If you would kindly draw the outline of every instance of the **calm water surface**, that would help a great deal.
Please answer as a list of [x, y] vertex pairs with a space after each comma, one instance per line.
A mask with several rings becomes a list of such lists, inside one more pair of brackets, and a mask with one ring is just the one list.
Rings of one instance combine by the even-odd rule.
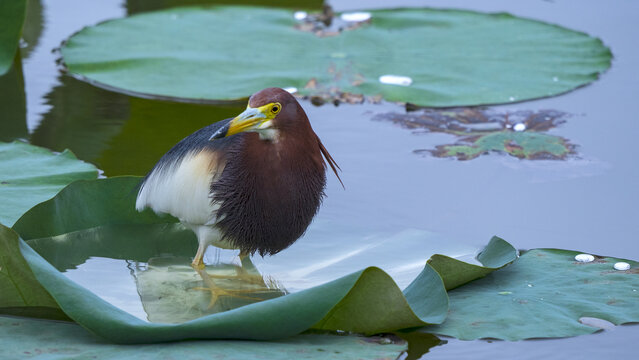
[[[452, 137], [440, 134], [416, 134], [391, 123], [370, 120], [376, 113], [405, 112], [396, 104], [323, 106], [302, 102], [315, 129], [342, 168], [345, 191], [330, 174], [325, 205], [305, 236], [289, 249], [271, 258], [252, 259], [259, 272], [275, 279], [289, 292], [307, 288], [371, 265], [381, 266], [405, 287], [432, 253], [438, 252], [456, 256], [471, 256], [494, 235], [499, 235], [520, 248], [564, 248], [599, 254], [639, 259], [639, 209], [637, 150], [633, 144], [639, 131], [632, 107], [639, 93], [639, 77], [635, 76], [639, 55], [635, 37], [639, 3], [631, 1], [483, 1], [396, 1], [393, 6], [457, 7], [485, 11], [507, 11], [517, 15], [556, 23], [600, 37], [614, 51], [613, 67], [596, 83], [559, 97], [497, 107], [503, 111], [554, 109], [575, 115], [551, 133], [568, 138], [578, 145], [579, 157], [566, 161], [524, 161], [495, 153], [465, 162], [415, 155], [413, 151], [451, 142]], [[31, 36], [22, 52], [27, 112], [17, 107], [13, 135], [58, 151], [69, 147], [81, 159], [95, 163], [108, 176], [126, 174], [143, 175], [176, 142], [200, 127], [240, 112], [244, 105], [212, 106], [176, 104], [133, 98], [93, 87], [62, 74], [56, 64], [57, 54], [51, 52], [61, 41], [84, 26], [144, 9], [144, 2], [61, 0], [32, 1], [25, 33]], [[606, 357], [616, 354], [634, 358], [632, 341], [639, 338], [639, 326], [623, 326], [598, 334], [567, 339], [512, 342], [458, 341], [450, 338], [446, 345], [433, 348], [424, 358], [576, 358], [578, 353]], [[67, 275], [120, 307], [144, 319], [147, 315], [139, 299], [139, 271], [130, 262], [94, 257]], [[388, 7], [388, 3], [374, 0], [333, 1], [336, 10]], [[207, 254], [207, 262], [237, 263], [236, 253], [211, 249]], [[102, 287], [95, 284], [112, 283], [118, 287]]]

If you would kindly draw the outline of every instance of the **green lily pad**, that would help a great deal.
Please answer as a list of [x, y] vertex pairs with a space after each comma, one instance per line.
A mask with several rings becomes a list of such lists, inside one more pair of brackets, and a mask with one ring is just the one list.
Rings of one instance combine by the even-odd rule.
[[379, 337], [367, 338], [356, 336], [338, 336], [322, 334], [301, 335], [278, 341], [263, 342], [249, 341], [190, 341], [161, 344], [150, 344], [131, 346], [104, 343], [87, 332], [81, 327], [75, 324], [15, 318], [0, 317], [0, 338], [7, 339], [0, 348], [0, 358], [6, 359], [23, 357], [78, 359], [137, 359], [142, 360], [159, 358], [193, 360], [220, 357], [232, 359], [368, 359], [389, 360], [396, 359], [400, 352], [406, 349], [406, 343], [387, 342], [388, 338]]
[[469, 282], [485, 276], [496, 270], [512, 263], [517, 257], [517, 250], [510, 244], [504, 240], [495, 236], [491, 240], [484, 250], [476, 258], [481, 262], [483, 266], [471, 264], [440, 254], [435, 254], [426, 262], [439, 273], [443, 280], [447, 290], [453, 289]]
[[20, 142], [6, 143], [0, 142], [0, 200], [0, 223], [10, 226], [26, 211], [33, 206], [52, 197], [65, 186], [73, 181], [80, 179], [96, 179], [98, 172], [94, 166], [78, 160], [69, 150], [61, 153], [53, 153], [49, 150]]
[[[462, 10], [404, 9], [371, 11], [372, 19], [353, 30], [344, 31], [335, 36], [321, 37], [295, 28], [296, 24], [291, 10], [251, 7], [194, 7], [164, 10], [106, 22], [82, 30], [70, 38], [61, 49], [65, 64], [71, 73], [100, 85], [135, 95], [196, 101], [241, 99], [267, 86], [296, 87], [301, 95], [315, 95], [348, 93], [382, 97], [387, 100], [439, 107], [512, 102], [560, 94], [593, 81], [610, 66], [611, 52], [599, 39], [558, 26], [504, 14], [487, 14]], [[407, 87], [379, 82], [381, 75], [409, 76], [413, 83]]]
[[[639, 321], [639, 262], [607, 257], [599, 257], [591, 263], [576, 262], [574, 258], [579, 252], [551, 249], [539, 249], [526, 252], [514, 263], [481, 279], [449, 291], [450, 303], [449, 316], [443, 324], [424, 328], [423, 331], [451, 336], [465, 340], [484, 338], [494, 338], [508, 340], [518, 340], [532, 338], [568, 337], [596, 332], [600, 329], [579, 323], [581, 317], [599, 318], [618, 324]], [[626, 271], [613, 270], [613, 266], [618, 260], [631, 264], [631, 269]]]
[[[179, 233], [186, 231], [171, 217], [158, 217], [150, 212], [136, 213], [132, 210], [139, 177], [116, 178], [74, 182], [52, 199], [37, 205], [21, 217], [14, 227], [27, 242], [8, 229], [2, 228], [2, 244], [9, 255], [2, 258], [3, 266], [11, 273], [30, 274], [19, 260], [17, 245], [33, 275], [17, 285], [39, 293], [49, 294], [67, 316], [97, 335], [116, 343], [142, 343], [189, 339], [274, 339], [292, 336], [308, 329], [353, 331], [369, 334], [421, 327], [420, 331], [453, 336], [461, 339], [492, 338], [515, 340], [528, 338], [572, 336], [594, 332], [598, 329], [579, 323], [580, 318], [600, 318], [616, 324], [639, 321], [639, 263], [627, 260], [632, 269], [625, 271], [613, 270], [613, 264], [621, 259], [598, 257], [592, 263], [579, 263], [574, 260], [576, 252], [561, 250], [530, 250], [517, 259], [515, 248], [495, 236], [478, 257], [483, 266], [469, 264], [441, 255], [433, 256], [418, 277], [402, 292], [387, 274], [374, 266], [313, 288], [283, 296], [287, 291], [263, 283], [265, 289], [273, 291], [275, 298], [234, 308], [236, 304], [222, 304], [216, 313], [192, 312], [183, 318], [184, 322], [166, 324], [166, 303], [156, 302], [166, 288], [149, 289], [168, 278], [162, 273], [138, 274], [149, 278], [138, 279], [138, 291], [146, 300], [147, 311], [159, 313], [162, 323], [145, 322], [115, 307], [69, 279], [57, 269], [76, 265], [93, 256], [136, 257], [163, 272], [177, 271], [180, 278], [193, 284], [193, 274], [187, 275], [188, 251], [194, 251], [195, 239]], [[165, 247], [174, 252], [184, 251], [186, 262], [167, 264]], [[227, 273], [233, 269], [223, 264], [206, 269], [212, 276]], [[133, 253], [110, 248], [109, 243], [119, 247], [126, 242]], [[197, 306], [206, 307], [206, 297], [198, 296]], [[27, 309], [30, 304], [19, 304], [18, 308]], [[0, 285], [11, 290], [6, 280]], [[165, 239], [159, 229], [168, 230]], [[180, 291], [171, 290], [168, 295], [173, 296]]]
[[[123, 343], [155, 342], [196, 338], [273, 339], [294, 335], [308, 329], [355, 331], [370, 334], [442, 322], [446, 316], [447, 298], [441, 277], [428, 265], [403, 293], [386, 273], [377, 268], [371, 267], [317, 287], [266, 301], [250, 304], [233, 310], [209, 315], [179, 324], [147, 323], [113, 306], [67, 278], [20, 239], [20, 249], [36, 277], [70, 318], [93, 332], [114, 342]], [[88, 181], [76, 181], [53, 198], [34, 207], [15, 224], [14, 229], [45, 256], [53, 255], [51, 261], [55, 263], [61, 256], [46, 252], [54, 247], [45, 244], [61, 243], [62, 248], [81, 241], [91, 241], [109, 234], [110, 226], [147, 227], [176, 225], [174, 217], [156, 217], [152, 212], [136, 213], [134, 207], [136, 190], [141, 177], [121, 177]], [[150, 254], [165, 252], [160, 247], [168, 241], [161, 241], [148, 248], [141, 241], [137, 257], [146, 251]], [[97, 253], [115, 251], [98, 247], [94, 251], [82, 255], [88, 257]], [[194, 242], [186, 246], [192, 250]], [[91, 249], [91, 245], [79, 248]], [[79, 260], [71, 260], [71, 265]]]
[[9, 1], [4, 1], [0, 2], [0, 75], [6, 73], [12, 65], [18, 46], [23, 25], [26, 14], [27, 0], [13, 0]]
[[21, 254], [18, 245], [19, 238], [16, 233], [0, 224], [0, 313], [4, 314], [63, 320], [69, 320], [52, 297], [36, 279]]

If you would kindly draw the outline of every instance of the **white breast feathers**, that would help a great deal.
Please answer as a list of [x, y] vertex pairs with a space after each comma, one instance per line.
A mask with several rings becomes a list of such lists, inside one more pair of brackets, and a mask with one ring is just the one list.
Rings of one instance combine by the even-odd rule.
[[214, 221], [215, 213], [218, 207], [211, 204], [210, 186], [213, 179], [221, 173], [215, 153], [204, 150], [199, 152], [188, 154], [182, 158], [164, 166], [157, 166], [142, 185], [138, 194], [136, 205], [136, 210], [141, 211], [148, 206], [157, 213], [167, 213], [176, 217], [184, 223], [196, 225], [210, 224]]

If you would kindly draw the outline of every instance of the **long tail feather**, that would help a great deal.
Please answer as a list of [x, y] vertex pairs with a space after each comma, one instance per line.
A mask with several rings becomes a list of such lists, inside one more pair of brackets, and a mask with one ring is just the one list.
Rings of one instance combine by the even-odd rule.
[[330, 154], [321, 141], [318, 136], [317, 140], [318, 140], [319, 147], [325, 159], [340, 182], [343, 188], [345, 189], [344, 183], [342, 181], [339, 175], [337, 170], [339, 169], [341, 172], [341, 169]]

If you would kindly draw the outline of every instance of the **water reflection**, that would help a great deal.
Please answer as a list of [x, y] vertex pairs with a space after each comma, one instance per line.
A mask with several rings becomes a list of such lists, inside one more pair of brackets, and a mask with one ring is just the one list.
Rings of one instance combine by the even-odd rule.
[[[47, 238], [28, 240], [29, 245], [61, 272], [74, 273], [71, 277], [109, 301], [140, 317], [136, 306], [131, 307], [131, 302], [142, 305], [150, 322], [177, 323], [190, 320], [209, 314], [225, 311], [252, 303], [278, 297], [287, 293], [282, 284], [274, 277], [261, 274], [249, 258], [245, 258], [237, 265], [237, 255], [229, 251], [223, 259], [219, 257], [204, 269], [195, 271], [190, 264], [198, 244], [193, 233], [178, 223], [150, 224], [107, 225], [73, 232]], [[110, 269], [125, 264], [130, 271], [113, 273]], [[126, 300], [121, 305], [122, 299], [113, 299], [114, 293], [125, 293]], [[139, 299], [133, 299], [134, 292], [127, 284], [134, 283]]]
[[260, 301], [266, 300], [285, 295], [286, 291], [274, 278], [260, 274], [249, 258], [245, 258], [240, 265], [232, 263], [218, 263], [199, 270], [194, 270], [190, 265], [191, 259], [187, 257], [164, 256], [149, 259], [147, 264], [141, 263], [132, 264], [132, 271], [143, 308], [149, 321], [161, 323], [179, 323], [195, 319], [206, 315], [225, 311]]
[[34, 49], [38, 46], [39, 40], [44, 28], [44, 23], [43, 8], [40, 0], [29, 0], [27, 2], [26, 15], [22, 32], [22, 40], [20, 45], [22, 58], [28, 58]]
[[22, 64], [19, 50], [16, 55], [12, 66], [9, 71], [0, 77], [0, 109], [2, 115], [0, 119], [0, 141], [11, 141], [18, 138], [27, 138], [26, 113], [26, 105]]
[[39, 126], [31, 135], [30, 143], [59, 151], [68, 148], [74, 152], [78, 158], [96, 164], [107, 176], [126, 175], [144, 175], [166, 151], [182, 139], [198, 129], [220, 120], [234, 116], [244, 108], [244, 104], [216, 105], [185, 104], [134, 98], [102, 89], [62, 74], [57, 81], [61, 82], [46, 97], [47, 104], [51, 106]]
[[259, 0], [127, 0], [125, 6], [129, 15], [137, 13], [157, 10], [180, 6], [203, 5], [250, 5], [276, 7], [298, 8], [311, 9], [320, 9], [325, 1], [321, 0], [308, 0], [304, 1], [294, 0], [273, 0], [269, 1]]

